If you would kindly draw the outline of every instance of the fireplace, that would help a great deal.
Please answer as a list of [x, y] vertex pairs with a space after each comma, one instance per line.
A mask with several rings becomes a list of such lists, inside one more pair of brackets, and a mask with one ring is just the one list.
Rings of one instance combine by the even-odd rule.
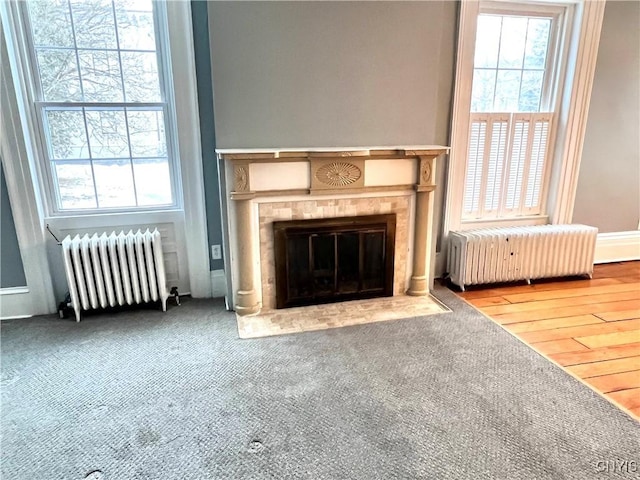
[[394, 256], [396, 219], [395, 214], [390, 214], [297, 221], [277, 221], [273, 223], [276, 282], [276, 308], [282, 308], [393, 295]]
[[[227, 225], [224, 256], [230, 307], [240, 316], [252, 315], [279, 307], [341, 300], [357, 296], [427, 296], [432, 283], [431, 260], [435, 254], [432, 240], [436, 158], [448, 151], [448, 147], [433, 145], [365, 148], [271, 149], [217, 150], [222, 174], [221, 181], [224, 221]], [[385, 220], [375, 225], [365, 225], [362, 230], [354, 229], [353, 218], [395, 214], [394, 228]], [[276, 264], [276, 251], [284, 249], [300, 268], [294, 274], [285, 262]], [[275, 245], [274, 233], [290, 221], [289, 239]], [[319, 221], [313, 227], [329, 229], [309, 233], [307, 220]]]

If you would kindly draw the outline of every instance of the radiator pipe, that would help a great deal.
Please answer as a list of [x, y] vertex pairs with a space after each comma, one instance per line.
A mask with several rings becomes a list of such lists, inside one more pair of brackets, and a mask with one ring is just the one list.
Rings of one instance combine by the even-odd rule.
[[57, 245], [62, 245], [62, 244], [55, 234], [54, 234], [50, 228], [49, 224], [47, 222], [46, 227], [46, 229], [56, 241], [57, 243]]

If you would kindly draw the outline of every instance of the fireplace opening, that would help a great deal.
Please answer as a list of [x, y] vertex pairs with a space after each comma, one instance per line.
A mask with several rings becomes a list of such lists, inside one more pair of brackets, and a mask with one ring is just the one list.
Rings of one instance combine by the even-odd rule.
[[394, 254], [396, 214], [366, 216], [292, 221], [277, 221], [273, 223], [276, 277], [276, 308], [282, 308], [393, 295]]

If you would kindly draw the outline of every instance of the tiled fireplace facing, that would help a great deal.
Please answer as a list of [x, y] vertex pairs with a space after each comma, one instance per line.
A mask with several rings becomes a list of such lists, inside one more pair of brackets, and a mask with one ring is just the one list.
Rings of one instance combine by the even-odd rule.
[[406, 196], [309, 200], [293, 202], [276, 202], [259, 204], [261, 282], [262, 288], [262, 300], [263, 308], [276, 308], [274, 239], [272, 227], [274, 221], [350, 217], [396, 213], [396, 229], [394, 263], [394, 274], [393, 291], [394, 295], [401, 295], [406, 291], [407, 279], [407, 257], [410, 247], [408, 240], [408, 218], [412, 200], [410, 196]]
[[433, 244], [431, 240], [435, 170], [435, 158], [449, 150], [446, 146], [412, 146], [338, 149], [303, 149], [217, 150], [225, 166], [227, 191], [223, 193], [227, 199], [230, 257], [226, 262], [231, 274], [234, 310], [241, 316], [274, 309], [276, 296], [273, 221], [344, 217], [396, 213], [396, 227], [393, 295], [427, 295], [432, 281], [428, 276]]

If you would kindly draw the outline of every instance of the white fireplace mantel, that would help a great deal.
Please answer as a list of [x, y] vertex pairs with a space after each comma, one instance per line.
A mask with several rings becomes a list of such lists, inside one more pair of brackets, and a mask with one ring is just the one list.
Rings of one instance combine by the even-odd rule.
[[300, 200], [306, 198], [329, 199], [350, 196], [373, 198], [402, 190], [415, 197], [415, 209], [410, 222], [414, 233], [409, 287], [405, 294], [419, 296], [428, 294], [431, 282], [427, 275], [432, 254], [433, 194], [435, 187], [435, 158], [449, 151], [449, 147], [436, 145], [413, 145], [407, 146], [319, 148], [253, 149], [216, 149], [218, 157], [225, 165], [227, 191], [222, 193], [228, 200], [230, 250], [234, 273], [232, 280], [234, 293], [233, 304], [238, 315], [258, 314], [262, 306], [260, 277], [255, 270], [260, 270], [258, 217], [255, 204], [268, 198]]

